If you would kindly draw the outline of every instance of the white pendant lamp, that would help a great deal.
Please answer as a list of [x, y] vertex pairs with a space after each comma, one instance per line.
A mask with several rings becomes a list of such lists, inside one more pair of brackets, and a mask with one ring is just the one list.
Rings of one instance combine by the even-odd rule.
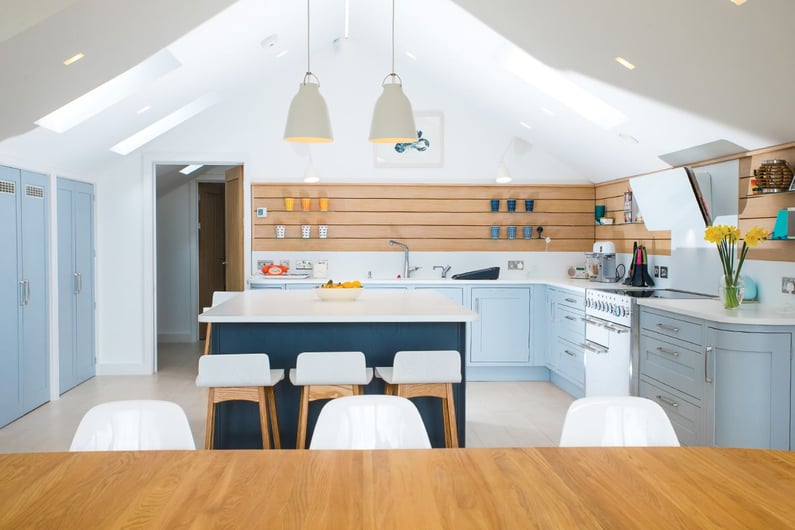
[[307, 71], [297, 93], [290, 104], [284, 135], [284, 139], [290, 142], [313, 143], [325, 143], [332, 142], [333, 138], [328, 110], [326, 103], [319, 91], [319, 79], [311, 72], [310, 65], [310, 0], [307, 0]]
[[372, 118], [369, 141], [375, 143], [403, 143], [416, 142], [418, 139], [413, 110], [410, 102], [403, 92], [401, 79], [395, 72], [395, 1], [392, 0], [392, 72], [386, 76], [382, 82], [383, 92], [376, 102]]
[[505, 162], [501, 161], [498, 166], [497, 173], [496, 182], [502, 184], [511, 182], [512, 178]]

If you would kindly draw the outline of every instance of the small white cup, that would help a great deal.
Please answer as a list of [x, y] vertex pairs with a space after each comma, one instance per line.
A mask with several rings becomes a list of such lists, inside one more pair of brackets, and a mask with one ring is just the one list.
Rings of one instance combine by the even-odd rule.
[[302, 238], [310, 238], [311, 225], [302, 225], [301, 228], [301, 232]]
[[276, 225], [276, 237], [279, 238], [285, 238], [285, 225]]
[[318, 230], [319, 234], [319, 238], [327, 238], [328, 236], [328, 226], [326, 225], [319, 225]]

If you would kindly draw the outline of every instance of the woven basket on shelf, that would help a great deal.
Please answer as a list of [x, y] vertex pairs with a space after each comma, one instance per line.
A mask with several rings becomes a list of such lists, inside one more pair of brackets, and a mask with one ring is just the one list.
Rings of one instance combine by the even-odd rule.
[[783, 191], [788, 189], [793, 179], [793, 170], [789, 163], [785, 160], [765, 160], [757, 171], [755, 171], [757, 186], [764, 191]]

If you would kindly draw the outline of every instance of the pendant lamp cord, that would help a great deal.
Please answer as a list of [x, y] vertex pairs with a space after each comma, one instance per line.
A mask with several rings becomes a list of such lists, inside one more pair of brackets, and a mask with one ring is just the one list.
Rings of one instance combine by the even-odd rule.
[[310, 62], [310, 0], [307, 0], [307, 76], [311, 75]]
[[392, 43], [391, 41], [392, 47], [392, 64], [391, 75], [396, 75], [395, 72], [395, 0], [392, 0]]

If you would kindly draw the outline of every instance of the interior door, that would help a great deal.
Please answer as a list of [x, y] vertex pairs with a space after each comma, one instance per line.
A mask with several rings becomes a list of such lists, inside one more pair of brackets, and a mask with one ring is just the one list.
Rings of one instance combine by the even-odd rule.
[[19, 355], [20, 342], [18, 317], [23, 299], [20, 269], [20, 257], [17, 251], [21, 237], [18, 213], [18, 196], [20, 185], [20, 171], [16, 169], [0, 166], [0, 246], [3, 250], [0, 254], [0, 338], [0, 414], [0, 428], [21, 414]]
[[235, 291], [243, 291], [245, 286], [244, 269], [244, 209], [243, 166], [237, 166], [226, 171], [225, 193], [226, 239], [226, 290]]
[[[226, 241], [225, 232], [225, 183], [199, 183], [198, 187], [199, 193], [198, 219], [199, 223], [199, 306], [198, 311], [202, 312], [204, 307], [211, 307], [213, 291], [226, 291], [225, 256]], [[206, 323], [201, 323], [199, 329], [199, 339], [204, 341], [206, 334]]]

